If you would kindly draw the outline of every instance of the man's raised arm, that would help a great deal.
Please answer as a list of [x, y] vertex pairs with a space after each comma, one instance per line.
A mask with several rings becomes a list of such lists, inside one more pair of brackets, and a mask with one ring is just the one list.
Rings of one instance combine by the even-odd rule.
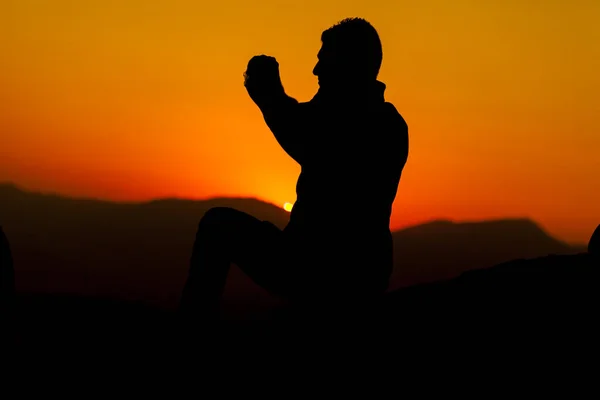
[[250, 60], [245, 76], [245, 85], [250, 96], [260, 109], [268, 126], [283, 149], [296, 161], [300, 164], [305, 157], [306, 151], [305, 137], [306, 108], [307, 104], [300, 103], [295, 99], [286, 94], [279, 76], [278, 62], [272, 57], [264, 56], [256, 56]]
[[305, 111], [307, 104], [300, 103], [295, 99], [284, 94], [276, 97], [272, 101], [258, 107], [260, 108], [266, 123], [280, 145], [295, 161], [301, 164], [306, 154], [306, 141], [302, 139], [307, 135], [305, 124], [307, 116]]

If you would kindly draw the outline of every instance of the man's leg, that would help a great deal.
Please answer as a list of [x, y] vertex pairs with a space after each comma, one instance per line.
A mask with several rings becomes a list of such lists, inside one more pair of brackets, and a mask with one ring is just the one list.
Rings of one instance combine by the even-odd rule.
[[269, 290], [278, 284], [278, 274], [282, 269], [277, 263], [281, 252], [282, 232], [273, 225], [261, 221], [245, 213], [230, 208], [218, 207], [208, 211], [201, 220], [197, 232], [190, 264], [189, 274], [183, 291], [180, 310], [184, 315], [192, 320], [206, 319], [213, 320], [218, 318], [220, 299], [224, 289], [231, 262], [237, 265], [258, 284]]

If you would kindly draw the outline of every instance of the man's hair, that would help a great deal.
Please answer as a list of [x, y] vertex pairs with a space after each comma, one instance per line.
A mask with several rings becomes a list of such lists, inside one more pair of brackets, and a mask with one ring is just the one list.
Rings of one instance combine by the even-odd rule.
[[380, 69], [383, 55], [381, 42], [378, 34], [375, 28], [368, 22], [361, 18], [346, 18], [326, 30], [322, 34], [321, 39], [324, 44], [332, 45], [338, 55], [344, 60], [353, 63], [352, 67], [359, 70], [370, 78], [376, 79]]

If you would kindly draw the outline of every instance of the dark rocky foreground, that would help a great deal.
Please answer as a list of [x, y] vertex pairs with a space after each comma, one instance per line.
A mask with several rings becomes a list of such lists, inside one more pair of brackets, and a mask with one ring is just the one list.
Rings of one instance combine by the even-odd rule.
[[314, 340], [324, 344], [325, 338], [357, 344], [368, 337], [401, 346], [408, 337], [418, 340], [428, 337], [438, 342], [467, 339], [472, 340], [508, 335], [526, 336], [555, 341], [554, 346], [576, 338], [581, 341], [588, 335], [597, 336], [596, 320], [598, 299], [598, 259], [588, 254], [514, 261], [486, 270], [469, 272], [454, 280], [408, 288], [391, 292], [379, 303], [362, 312], [350, 310], [350, 318], [341, 319], [342, 311], [330, 310], [327, 318], [315, 321], [299, 312], [282, 310], [269, 321], [223, 323], [218, 327], [202, 326], [190, 339], [179, 325], [176, 314], [136, 304], [101, 299], [52, 295], [19, 295], [16, 299], [12, 325], [17, 347], [30, 350], [51, 348], [86, 353], [102, 349], [127, 351], [148, 349], [169, 351], [191, 339], [187, 346], [207, 345], [214, 350], [219, 343], [228, 347], [277, 345]]
[[150, 352], [154, 355], [196, 349], [204, 352], [242, 351], [248, 349], [264, 354], [270, 350], [286, 354], [305, 345], [327, 348], [341, 347], [355, 351], [359, 349], [409, 349], [417, 345], [438, 346], [464, 344], [485, 348], [509, 341], [524, 346], [545, 343], [554, 350], [575, 345], [589, 346], [597, 340], [598, 280], [600, 258], [594, 246], [596, 235], [590, 242], [591, 252], [511, 261], [491, 268], [467, 272], [455, 279], [393, 291], [376, 303], [362, 310], [333, 309], [319, 313], [325, 318], [313, 319], [317, 313], [281, 309], [267, 321], [222, 323], [218, 326], [202, 326], [192, 335], [180, 326], [175, 313], [142, 305], [99, 298], [35, 294], [19, 294], [13, 297], [12, 265], [8, 243], [2, 234], [3, 297], [2, 330], [5, 347], [22, 352], [33, 353], [51, 350], [62, 354], [73, 353], [80, 355], [106, 353], [124, 355], [133, 351]]

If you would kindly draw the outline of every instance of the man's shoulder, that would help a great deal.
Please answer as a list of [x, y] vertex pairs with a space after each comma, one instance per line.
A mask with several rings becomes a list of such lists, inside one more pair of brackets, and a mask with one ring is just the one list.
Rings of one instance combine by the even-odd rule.
[[404, 118], [394, 105], [390, 102], [384, 102], [384, 126], [385, 134], [388, 150], [396, 152], [400, 149], [402, 156], [397, 158], [399, 160], [406, 160], [408, 153], [409, 142], [408, 125]]

